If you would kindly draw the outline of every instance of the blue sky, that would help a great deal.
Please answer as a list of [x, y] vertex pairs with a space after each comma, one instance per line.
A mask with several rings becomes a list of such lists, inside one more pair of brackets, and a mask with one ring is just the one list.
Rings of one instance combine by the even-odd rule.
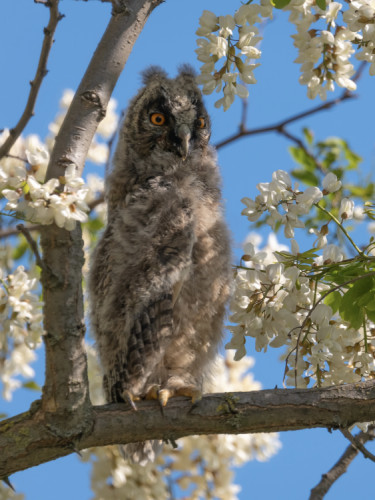
[[[281, 434], [283, 449], [267, 463], [251, 462], [236, 473], [236, 480], [243, 488], [240, 499], [280, 499], [297, 500], [308, 497], [310, 490], [334, 463], [348, 444], [338, 432], [316, 429]], [[173, 76], [181, 63], [188, 62], [199, 68], [194, 51], [196, 45], [194, 33], [203, 9], [213, 10], [218, 15], [230, 13], [241, 4], [222, 0], [191, 0], [187, 2], [168, 0], [154, 11], [136, 44], [113, 95], [118, 100], [120, 109], [125, 107], [140, 85], [140, 72], [150, 64], [160, 64]], [[66, 16], [59, 24], [48, 66], [49, 72], [43, 84], [34, 115], [25, 133], [37, 133], [44, 139], [58, 108], [58, 102], [64, 89], [77, 87], [109, 19], [110, 6], [95, 0], [87, 1], [61, 0], [60, 10]], [[0, 128], [13, 126], [22, 112], [29, 89], [29, 81], [33, 78], [42, 41], [43, 27], [47, 24], [48, 9], [29, 0], [2, 0], [0, 8], [1, 75], [0, 82]], [[306, 98], [306, 89], [298, 83], [299, 67], [291, 62], [297, 57], [290, 36], [293, 30], [285, 14], [278, 12], [275, 20], [266, 24], [262, 46], [262, 65], [254, 71], [258, 83], [250, 87], [248, 126], [252, 128], [269, 125], [320, 103]], [[291, 170], [293, 164], [287, 151], [288, 141], [275, 134], [251, 136], [220, 150], [219, 157], [223, 178], [223, 188], [228, 222], [231, 227], [236, 254], [249, 230], [248, 221], [240, 215], [242, 208], [240, 200], [244, 196], [255, 197], [257, 182], [268, 182], [275, 169]], [[353, 150], [363, 157], [363, 171], [372, 175], [375, 161], [373, 80], [366, 73], [359, 83], [358, 99], [348, 101], [331, 111], [316, 115], [291, 126], [290, 131], [298, 135], [304, 126], [309, 126], [320, 140], [328, 136], [340, 136], [348, 140]], [[24, 492], [27, 500], [62, 500], [67, 498], [85, 500], [91, 498], [89, 487], [89, 468], [73, 455], [14, 475], [12, 481], [18, 491]], [[370, 481], [374, 464], [358, 457], [345, 476], [338, 481], [326, 498], [330, 500], [358, 497], [364, 500], [373, 499], [373, 487]], [[248, 353], [256, 358], [255, 376], [267, 389], [282, 385], [283, 366], [278, 360], [279, 352], [255, 353], [253, 343], [247, 342]], [[220, 141], [237, 130], [241, 114], [241, 104], [237, 103], [225, 113], [213, 107], [217, 95], [206, 97], [206, 103], [213, 121], [213, 143]], [[0, 402], [0, 410], [13, 414], [27, 409], [35, 394], [19, 390], [10, 406]], [[38, 381], [43, 384], [43, 354], [37, 363]]]

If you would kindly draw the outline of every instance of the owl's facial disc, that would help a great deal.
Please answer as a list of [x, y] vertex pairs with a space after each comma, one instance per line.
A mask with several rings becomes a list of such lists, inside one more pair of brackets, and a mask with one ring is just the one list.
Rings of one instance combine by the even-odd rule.
[[191, 132], [190, 129], [187, 124], [180, 124], [177, 129], [177, 133], [176, 134], [181, 140], [181, 155], [184, 162], [188, 156], [189, 150], [191, 136]]

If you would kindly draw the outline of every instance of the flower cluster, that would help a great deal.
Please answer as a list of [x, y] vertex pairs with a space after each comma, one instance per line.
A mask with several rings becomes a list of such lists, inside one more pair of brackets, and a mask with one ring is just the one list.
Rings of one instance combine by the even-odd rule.
[[[98, 191], [98, 182], [91, 176], [91, 185], [86, 185], [82, 178], [77, 176], [73, 164], [67, 168], [64, 176], [44, 182], [47, 167], [49, 159], [49, 151], [53, 145], [54, 137], [46, 138], [46, 144], [43, 144], [37, 136], [32, 135], [25, 138], [20, 137], [13, 146], [9, 155], [0, 160], [0, 191], [5, 203], [2, 210], [9, 211], [11, 215], [36, 223], [47, 224], [54, 222], [60, 227], [70, 230], [74, 229], [76, 222], [86, 222], [89, 209], [88, 203], [94, 202], [93, 193]], [[118, 117], [115, 112], [116, 104], [115, 100], [110, 100], [106, 116], [100, 124], [89, 150], [88, 159], [97, 163], [106, 163], [109, 154], [108, 145], [98, 141], [98, 136], [108, 138], [115, 132], [118, 122]], [[73, 97], [73, 91], [65, 91], [60, 103], [61, 111], [49, 128], [54, 135], [57, 133]], [[0, 144], [4, 142], [10, 133], [5, 129], [0, 136]]]
[[[309, 213], [312, 206], [321, 200], [324, 194], [328, 194], [336, 191], [341, 188], [341, 183], [333, 173], [328, 173], [323, 180], [323, 191], [317, 187], [313, 186], [308, 187], [304, 192], [300, 191], [298, 184], [292, 187], [292, 182], [288, 173], [282, 170], [277, 170], [272, 175], [272, 181], [268, 183], [259, 183], [256, 188], [261, 192], [254, 200], [245, 197], [241, 200], [247, 207], [241, 212], [252, 222], [256, 221], [265, 213], [269, 214], [266, 221], [273, 229], [278, 225], [283, 225], [285, 238], [294, 238], [295, 228], [304, 228], [305, 226], [302, 217]], [[317, 239], [314, 245], [318, 248], [323, 247], [327, 241], [326, 237], [328, 230], [324, 225], [317, 233]]]
[[42, 314], [41, 309], [43, 304], [40, 300], [37, 292], [38, 280], [25, 271], [24, 266], [20, 266], [11, 274], [4, 276], [0, 271], [0, 377], [3, 387], [3, 397], [10, 401], [12, 392], [22, 384], [15, 376], [21, 375], [25, 378], [30, 378], [34, 376], [34, 372], [30, 365], [35, 358], [34, 350], [40, 343], [43, 332], [42, 325]]
[[[82, 179], [76, 176], [74, 166], [69, 166], [66, 171], [65, 176], [58, 179], [51, 179], [47, 182], [43, 183], [50, 153], [35, 135], [25, 139], [19, 138], [12, 149], [9, 156], [2, 159], [0, 163], [0, 188], [1, 194], [6, 201], [3, 210], [9, 211], [11, 215], [37, 223], [48, 224], [54, 222], [59, 226], [70, 230], [74, 228], [77, 220], [81, 222], [87, 219], [88, 206], [85, 201], [88, 191]], [[0, 144], [4, 141], [10, 132], [5, 129], [0, 138]]]
[[357, 59], [366, 61], [370, 63], [370, 67], [369, 71], [371, 75], [375, 75], [375, 29], [374, 25], [375, 11], [375, 4], [373, 0], [357, 0], [349, 2], [349, 8], [343, 15], [343, 19], [347, 24], [348, 28], [354, 33], [360, 50], [357, 55]]
[[[267, 434], [241, 435], [193, 436], [184, 438], [178, 441], [178, 449], [165, 445], [162, 454], [157, 457], [154, 463], [149, 463], [144, 466], [129, 463], [122, 458], [117, 447], [96, 448], [84, 453], [84, 460], [89, 460], [93, 463], [92, 484], [94, 499], [109, 498], [120, 498], [124, 500], [136, 498], [142, 499], [157, 498], [162, 500], [169, 498], [168, 483], [174, 482], [181, 489], [189, 488], [189, 498], [197, 500], [202, 497], [236, 499], [239, 487], [233, 483], [233, 473], [228, 464], [237, 467], [253, 459], [264, 461], [270, 459], [281, 447], [276, 433]], [[218, 358], [212, 381], [206, 385], [205, 390], [212, 391], [240, 391], [259, 390], [260, 386], [247, 371], [253, 364], [252, 358], [245, 358], [239, 363], [227, 359]], [[88, 360], [90, 382], [90, 396], [96, 404], [102, 401], [98, 375], [98, 366], [93, 350], [90, 348]]]
[[[334, 220], [358, 252], [358, 258], [347, 259], [341, 248], [333, 244], [327, 244], [328, 222], [319, 229], [312, 230], [317, 237], [311, 250], [301, 254], [297, 242], [292, 240], [291, 251], [266, 247], [260, 251], [252, 241], [246, 242], [241, 264], [236, 270], [235, 289], [231, 303], [232, 338], [225, 348], [236, 350], [235, 359], [241, 359], [246, 353], [246, 336], [255, 338], [255, 349], [266, 351], [268, 347], [284, 347], [286, 365], [285, 376], [287, 385], [303, 387], [313, 383], [320, 386], [355, 382], [375, 377], [375, 342], [371, 301], [367, 291], [372, 289], [373, 257], [360, 251], [343, 227], [344, 221], [353, 217], [355, 212], [353, 200], [342, 198], [338, 220], [318, 204], [319, 200], [324, 196], [340, 189], [341, 184], [333, 173], [329, 173], [323, 180], [322, 190], [316, 187], [309, 187], [303, 192], [293, 186], [287, 172], [278, 171], [273, 174], [272, 182], [257, 185], [261, 193], [254, 201], [246, 197], [243, 201], [247, 207], [241, 212], [254, 222], [265, 212], [269, 213], [267, 221], [271, 226], [284, 225], [284, 235], [289, 238], [293, 238], [295, 227], [305, 227], [301, 217], [307, 214], [314, 205], [326, 212]], [[358, 314], [349, 313], [355, 301], [363, 308], [361, 319], [357, 320]], [[316, 253], [318, 249], [322, 249], [321, 256]]]
[[[17, 183], [10, 188], [4, 188], [1, 192], [7, 202], [3, 210], [7, 210], [12, 214], [20, 218], [33, 222], [43, 224], [50, 224], [54, 222], [60, 227], [69, 230], [75, 229], [76, 221], [83, 222], [87, 221], [87, 214], [89, 208], [85, 200], [87, 195], [88, 189], [85, 185], [83, 179], [76, 176], [74, 165], [70, 165], [66, 170], [65, 175], [59, 179], [51, 179], [45, 183], [39, 183], [32, 174], [28, 174], [25, 167], [19, 165], [18, 172], [18, 176], [12, 178], [12, 181]], [[61, 183], [63, 188], [59, 189]]]
[[243, 98], [248, 95], [247, 88], [237, 82], [238, 78], [245, 83], [257, 83], [252, 72], [260, 64], [254, 64], [254, 60], [259, 58], [261, 54], [258, 45], [261, 39], [257, 25], [268, 19], [272, 19], [274, 6], [289, 13], [289, 21], [296, 26], [296, 34], [292, 35], [298, 55], [295, 61], [301, 64], [301, 72], [300, 83], [307, 86], [307, 96], [312, 99], [319, 95], [322, 100], [326, 99], [328, 91], [334, 91], [335, 84], [351, 91], [356, 90], [356, 84], [352, 77], [355, 71], [350, 59], [355, 50], [353, 46], [358, 46], [357, 58], [371, 63], [370, 74], [375, 75], [375, 31], [374, 26], [375, 6], [373, 0], [358, 0], [351, 2], [342, 17], [344, 24], [338, 24], [338, 15], [342, 12], [344, 5], [335, 1], [327, 0], [325, 11], [321, 2], [313, 0], [289, 0], [288, 4], [266, 0], [260, 0], [259, 4], [251, 3], [243, 5], [233, 15], [217, 16], [208, 10], [204, 11], [199, 21], [200, 25], [196, 33], [200, 37], [197, 41], [198, 46], [197, 53], [199, 61], [204, 62], [197, 82], [203, 85], [203, 93], [207, 94], [223, 91], [223, 97], [214, 104], [228, 110], [236, 95]]
[[[203, 94], [211, 94], [215, 89], [217, 93], [223, 90], [223, 97], [215, 103], [216, 107], [223, 106], [224, 110], [228, 109], [233, 102], [236, 94], [240, 97], [248, 97], [248, 92], [246, 87], [237, 81], [239, 79], [248, 84], [256, 83], [253, 71], [258, 65], [251, 62], [260, 57], [261, 53], [257, 46], [260, 40], [258, 29], [253, 23], [261, 21], [259, 16], [271, 15], [272, 6], [264, 7], [253, 4], [242, 6], [233, 17], [229, 15], [218, 17], [210, 11], [204, 11], [200, 19], [200, 26], [196, 33], [203, 38], [199, 38], [197, 42], [198, 46], [197, 50], [198, 60], [204, 63], [201, 69], [201, 73], [197, 78], [198, 83], [203, 84]], [[222, 58], [221, 66], [218, 70], [216, 65]]]

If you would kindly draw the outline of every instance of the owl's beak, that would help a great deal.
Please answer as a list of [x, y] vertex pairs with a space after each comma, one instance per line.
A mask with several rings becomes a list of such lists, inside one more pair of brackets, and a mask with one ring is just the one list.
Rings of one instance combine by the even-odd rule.
[[177, 135], [181, 140], [181, 155], [184, 161], [186, 159], [189, 151], [189, 147], [191, 135], [191, 132], [187, 124], [180, 124], [177, 130]]

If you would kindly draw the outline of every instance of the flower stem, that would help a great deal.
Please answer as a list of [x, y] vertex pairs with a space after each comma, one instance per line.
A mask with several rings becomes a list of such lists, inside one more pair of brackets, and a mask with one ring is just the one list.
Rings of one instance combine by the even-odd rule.
[[363, 253], [360, 249], [355, 243], [350, 236], [346, 230], [340, 222], [333, 214], [317, 203], [314, 205], [318, 208], [331, 218], [339, 227], [345, 235], [355, 249], [358, 253], [359, 255], [363, 255]]
[[366, 323], [366, 319], [364, 315], [363, 325], [364, 337], [365, 351], [367, 354], [368, 350], [368, 345], [367, 336]]

